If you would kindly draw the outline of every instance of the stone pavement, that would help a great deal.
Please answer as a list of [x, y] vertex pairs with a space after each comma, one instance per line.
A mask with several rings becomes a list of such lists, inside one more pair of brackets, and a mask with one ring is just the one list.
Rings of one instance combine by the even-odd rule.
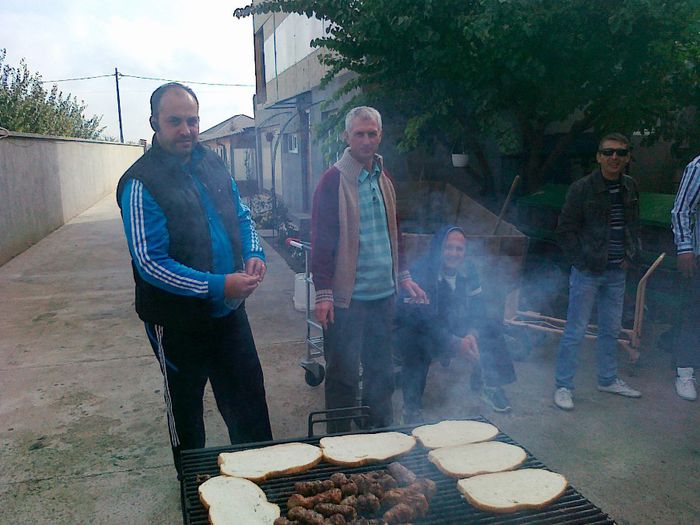
[[[113, 195], [109, 197], [0, 268], [0, 524], [173, 524], [181, 522], [179, 488], [172, 463], [163, 407], [161, 375], [133, 309], [133, 289], [129, 260]], [[575, 411], [566, 414], [551, 405], [556, 336], [541, 341], [527, 360], [517, 364], [519, 382], [508, 388], [514, 411], [505, 415], [490, 413], [469, 390], [466, 365], [455, 360], [450, 368], [432, 367], [425, 399], [427, 417], [440, 418], [483, 414], [552, 469], [564, 474], [578, 490], [622, 524], [700, 524], [700, 404], [680, 400], [674, 393], [668, 355], [654, 349], [650, 336], [639, 376], [628, 380], [645, 394], [639, 401], [620, 398], [595, 391], [593, 351], [582, 352]], [[305, 435], [307, 413], [322, 408], [323, 387], [308, 387], [298, 363], [306, 352], [304, 316], [292, 308], [294, 275], [276, 253], [268, 248], [269, 272], [263, 285], [248, 302], [248, 310], [264, 370], [274, 436], [279, 439]], [[225, 429], [208, 391], [205, 405], [209, 447], [226, 444]], [[400, 394], [395, 399], [398, 414]]]

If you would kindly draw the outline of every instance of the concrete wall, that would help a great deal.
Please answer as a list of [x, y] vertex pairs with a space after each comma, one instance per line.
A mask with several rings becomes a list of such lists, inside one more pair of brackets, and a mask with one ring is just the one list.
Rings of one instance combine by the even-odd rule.
[[114, 190], [121, 174], [138, 158], [143, 154], [143, 148], [139, 146], [11, 132], [0, 140], [0, 266], [93, 205]]

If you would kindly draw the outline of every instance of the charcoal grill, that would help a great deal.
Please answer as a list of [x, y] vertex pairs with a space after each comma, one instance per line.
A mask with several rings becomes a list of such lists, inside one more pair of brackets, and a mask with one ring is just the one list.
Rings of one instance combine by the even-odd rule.
[[[457, 488], [457, 480], [443, 475], [427, 458], [427, 450], [419, 444], [409, 453], [398, 460], [419, 476], [432, 479], [437, 485], [437, 494], [431, 499], [428, 516], [414, 522], [418, 524], [442, 524], [446, 525], [469, 524], [520, 524], [615, 525], [613, 519], [570, 486], [560, 498], [544, 509], [520, 511], [506, 514], [496, 514], [482, 511], [473, 507], [462, 497]], [[208, 525], [208, 513], [199, 500], [197, 490], [202, 475], [219, 475], [217, 460], [219, 453], [248, 449], [288, 442], [303, 442], [317, 445], [320, 439], [316, 437], [191, 450], [187, 450], [182, 453], [183, 474], [181, 487], [183, 518], [186, 525]], [[385, 468], [389, 462], [382, 462], [355, 468], [336, 466], [323, 462], [312, 469], [303, 473], [269, 480], [260, 485], [270, 501], [281, 507], [282, 515], [286, 514], [286, 501], [293, 491], [294, 482], [327, 479], [335, 472], [356, 473]], [[545, 466], [527, 451], [527, 459], [521, 468], [545, 468]], [[503, 433], [499, 433], [496, 440], [523, 447]], [[387, 429], [409, 433], [414, 426]], [[479, 417], [472, 420], [488, 422], [485, 418]]]

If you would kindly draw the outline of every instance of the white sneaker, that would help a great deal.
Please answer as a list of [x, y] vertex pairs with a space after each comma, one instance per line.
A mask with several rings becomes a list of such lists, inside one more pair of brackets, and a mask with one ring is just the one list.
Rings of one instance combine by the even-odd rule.
[[682, 399], [693, 401], [697, 400], [697, 394], [695, 384], [695, 379], [693, 376], [694, 368], [678, 368], [677, 370], [678, 376], [675, 381], [675, 385], [677, 393]]
[[598, 385], [598, 390], [602, 392], [606, 392], [632, 398], [637, 398], [641, 397], [642, 393], [632, 388], [619, 378], [616, 378], [610, 385], [606, 386]]
[[574, 407], [572, 392], [569, 388], [561, 387], [557, 388], [554, 394], [554, 402], [556, 406], [563, 410], [572, 410]]

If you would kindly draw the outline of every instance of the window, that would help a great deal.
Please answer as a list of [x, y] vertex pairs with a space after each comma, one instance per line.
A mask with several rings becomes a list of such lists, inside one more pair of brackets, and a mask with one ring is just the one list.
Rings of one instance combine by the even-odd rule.
[[287, 152], [290, 153], [298, 153], [298, 137], [296, 133], [292, 134], [288, 134], [286, 135], [287, 141]]
[[[331, 164], [337, 162], [343, 154], [345, 147], [344, 139], [337, 133], [340, 128], [332, 127], [328, 127], [324, 141], [323, 140], [324, 150], [324, 159], [326, 162]], [[323, 123], [328, 126], [328, 119], [332, 118], [337, 114], [336, 110], [322, 112], [321, 117]], [[344, 126], [344, 121], [339, 121], [337, 126]]]
[[217, 148], [217, 153], [223, 160], [228, 166], [228, 160], [227, 149], [225, 145], [218, 145]]
[[254, 40], [255, 66], [257, 103], [262, 104], [266, 103], [266, 89], [265, 66], [264, 39], [263, 28], [261, 28], [255, 33]]

